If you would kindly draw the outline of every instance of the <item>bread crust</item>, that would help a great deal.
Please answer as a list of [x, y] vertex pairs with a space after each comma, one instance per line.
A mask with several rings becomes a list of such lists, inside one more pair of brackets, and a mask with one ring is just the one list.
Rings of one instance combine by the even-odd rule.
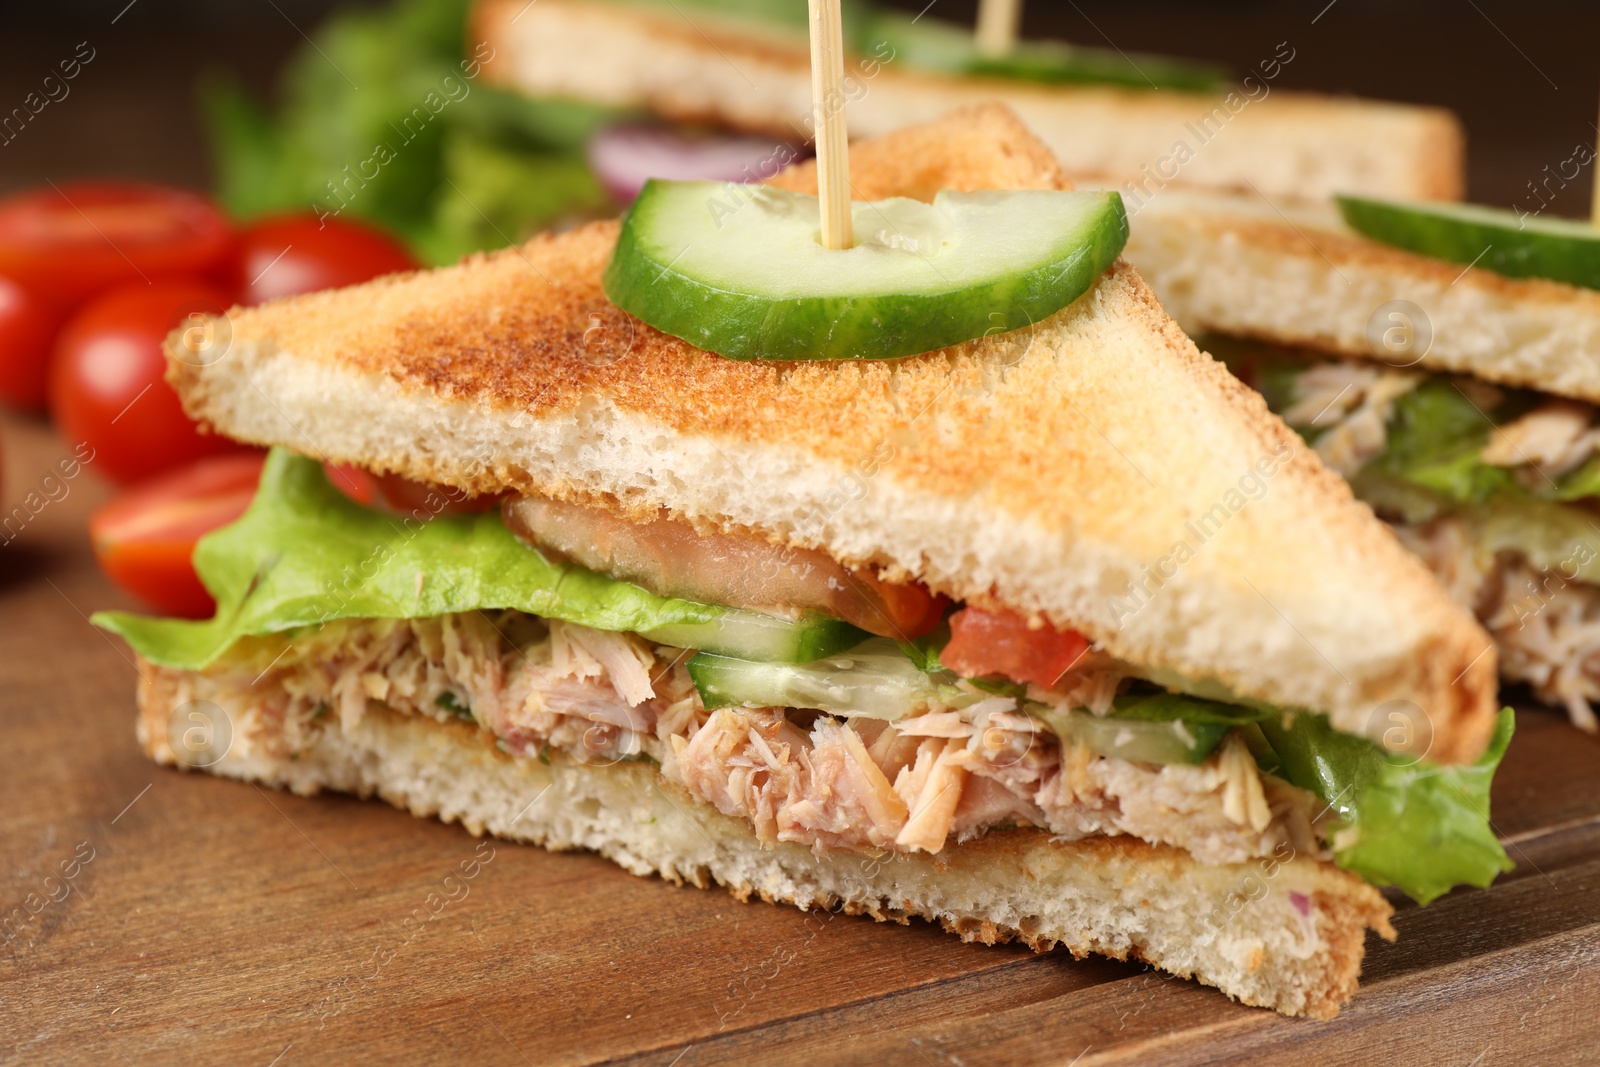
[[[995, 831], [931, 855], [873, 858], [850, 853], [817, 854], [793, 844], [763, 848], [746, 823], [726, 816], [661, 777], [650, 763], [585, 765], [553, 751], [546, 762], [501, 753], [486, 731], [471, 725], [405, 716], [374, 702], [355, 725], [330, 718], [306, 749], [287, 759], [266, 754], [263, 737], [236, 728], [225, 754], [207, 753], [204, 770], [310, 795], [325, 789], [381, 798], [416, 815], [460, 823], [475, 835], [489, 834], [559, 850], [591, 848], [638, 875], [656, 874], [679, 884], [722, 885], [738, 898], [836, 910], [901, 923], [927, 918], [968, 941], [995, 944], [1018, 939], [1040, 952], [1061, 945], [1077, 957], [1094, 954], [1144, 961], [1217, 988], [1242, 1002], [1294, 1015], [1330, 1018], [1355, 994], [1368, 928], [1392, 941], [1391, 907], [1375, 889], [1331, 864], [1306, 857], [1219, 866], [1203, 866], [1181, 850], [1130, 839], [1092, 838], [1070, 843], [1033, 829]], [[144, 751], [161, 764], [184, 767], [169, 741], [187, 729], [185, 673], [141, 661], [138, 735]], [[261, 694], [242, 691], [220, 709], [236, 725], [252, 720], [248, 708]]]
[[[1339, 192], [1431, 199], [1459, 199], [1464, 191], [1464, 143], [1459, 120], [1444, 109], [1368, 101], [1272, 88], [1270, 80], [1231, 95], [1125, 89], [1103, 86], [1041, 86], [1008, 80], [910, 71], [883, 47], [851, 61], [846, 86], [852, 135], [871, 139], [969, 105], [997, 100], [1015, 110], [1074, 174], [1103, 174], [1138, 183], [1171, 168], [1173, 185], [1261, 190], [1271, 197], [1326, 196]], [[485, 75], [494, 83], [536, 94], [648, 108], [674, 121], [718, 125], [800, 141], [809, 140], [810, 80], [805, 41], [722, 21], [706, 13], [565, 0], [542, 0], [533, 8], [519, 0], [481, 0], [474, 12], [474, 36], [495, 49]], [[1172, 167], [1178, 142], [1191, 149], [1187, 159]]]
[[[1330, 203], [1267, 205], [1257, 197], [1171, 191], [1148, 202], [1135, 217], [1126, 253], [1185, 329], [1232, 334], [1398, 365], [1469, 374], [1489, 381], [1600, 402], [1600, 292], [1540, 279], [1515, 279], [1386, 246], [1347, 229]], [[1391, 355], [1373, 343], [1391, 323], [1384, 310], [1392, 305], [1429, 334], [1428, 344]]]

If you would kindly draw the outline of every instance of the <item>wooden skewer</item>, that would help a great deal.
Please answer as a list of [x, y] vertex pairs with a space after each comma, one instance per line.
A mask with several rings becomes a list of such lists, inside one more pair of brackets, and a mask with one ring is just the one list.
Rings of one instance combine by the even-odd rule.
[[1591, 219], [1593, 225], [1600, 227], [1600, 159], [1591, 159], [1591, 165], [1594, 170], [1594, 182], [1592, 198]]
[[825, 248], [836, 250], [847, 249], [854, 245], [851, 217], [847, 125], [844, 111], [842, 26], [840, 0], [809, 0], [813, 99], [822, 242]]
[[975, 38], [977, 50], [985, 58], [1000, 58], [1013, 51], [1019, 34], [1022, 12], [1022, 0], [980, 0]]

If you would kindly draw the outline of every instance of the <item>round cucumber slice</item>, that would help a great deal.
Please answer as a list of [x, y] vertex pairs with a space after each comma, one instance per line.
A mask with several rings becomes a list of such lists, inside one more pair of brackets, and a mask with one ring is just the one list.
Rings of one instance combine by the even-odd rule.
[[772, 188], [658, 180], [649, 182], [624, 218], [615, 254], [603, 278], [606, 295], [618, 306], [667, 333], [727, 358], [776, 360], [890, 358], [925, 352], [1040, 322], [1086, 292], [1121, 251], [1129, 229], [1117, 193], [1042, 191], [940, 192], [931, 205], [904, 198], [852, 205], [857, 247], [830, 251], [821, 246], [818, 199]]
[[814, 613], [795, 620], [742, 609], [728, 608], [715, 618], [703, 623], [678, 623], [640, 632], [645, 639], [678, 648], [695, 649], [746, 660], [785, 663], [803, 663], [849, 648], [863, 640], [865, 632], [838, 619]]
[[1359, 233], [1386, 244], [1455, 263], [1470, 264], [1510, 277], [1547, 279], [1600, 290], [1600, 230], [1586, 223], [1568, 219], [1520, 216], [1516, 212], [1471, 205], [1423, 202], [1406, 202], [1344, 196], [1335, 198], [1346, 224]]
[[901, 12], [880, 12], [865, 24], [862, 51], [875, 53], [881, 43], [893, 49], [896, 60], [909, 66], [957, 74], [969, 74], [1051, 84], [1102, 84], [1129, 88], [1202, 91], [1218, 89], [1227, 84], [1228, 71], [1218, 66], [1168, 57], [1079, 47], [1048, 40], [1021, 41], [1004, 57], [985, 57], [978, 51], [972, 30], [943, 20], [922, 16], [914, 18]]

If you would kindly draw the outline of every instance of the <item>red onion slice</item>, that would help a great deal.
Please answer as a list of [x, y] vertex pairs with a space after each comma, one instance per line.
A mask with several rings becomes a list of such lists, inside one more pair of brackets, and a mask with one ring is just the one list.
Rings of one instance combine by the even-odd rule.
[[642, 123], [625, 123], [608, 127], [595, 136], [589, 145], [588, 160], [596, 174], [620, 203], [632, 202], [648, 178], [745, 182], [766, 180], [807, 153], [786, 142], [753, 137], [690, 133]]

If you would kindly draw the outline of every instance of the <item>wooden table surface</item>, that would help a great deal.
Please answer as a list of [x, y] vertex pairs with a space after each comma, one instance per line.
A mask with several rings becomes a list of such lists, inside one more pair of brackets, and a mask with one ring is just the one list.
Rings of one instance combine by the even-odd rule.
[[[1362, 995], [1334, 1022], [1289, 1021], [1137, 966], [965, 944], [922, 923], [904, 928], [756, 904], [631, 876], [598, 857], [479, 842], [459, 829], [344, 797], [302, 798], [151, 765], [133, 741], [133, 667], [126, 650], [87, 625], [90, 611], [129, 604], [93, 568], [83, 518], [107, 492], [90, 467], [0, 553], [0, 930], [0, 1051], [0, 1062], [293, 1064], [444, 1061], [493, 1064], [905, 1063], [934, 1065], [1266, 1062], [1504, 1064], [1586, 1062], [1600, 1040], [1600, 745], [1542, 709], [1526, 712], [1494, 793], [1494, 820], [1519, 866], [1488, 891], [1458, 891], [1425, 910], [1401, 907], [1398, 944], [1371, 943]], [[1268, 10], [1254, 6], [1128, 7], [1084, 1], [1071, 7], [1032, 4], [1029, 19], [1093, 41], [1089, 26], [1123, 46], [1218, 56], [1244, 69], [1264, 45], [1289, 37], [1303, 54], [1284, 83], [1449, 104], [1468, 117], [1474, 195], [1506, 207], [1520, 202], [1525, 184], [1593, 134], [1593, 43], [1600, 13], [1571, 3], [1533, 11], [1487, 0], [1447, 12], [1351, 3]], [[32, 87], [41, 60], [90, 35], [103, 56], [66, 105], [0, 156], [0, 190], [90, 173], [203, 183], [203, 149], [189, 112], [195, 70], [221, 57], [261, 85], [315, 4], [179, 6], [151, 1], [118, 15], [49, 22], [43, 6], [0, 33], [0, 89], [9, 103]], [[1, 512], [15, 506], [69, 450], [42, 423], [0, 416]], [[466, 891], [423, 924], [402, 925], [464, 860], [480, 864]], [[1555, 210], [1579, 213], [1588, 198], [1576, 187]]]
[[[477, 841], [461, 829], [346, 797], [303, 798], [150, 764], [133, 740], [134, 667], [125, 648], [88, 626], [90, 611], [128, 603], [95, 571], [84, 531], [85, 516], [107, 491], [85, 472], [0, 553], [0, 922], [12, 921], [0, 958], [0, 1060], [34, 1063], [318, 1063], [455, 1061], [494, 1064], [900, 1063], [942, 1065], [1081, 1063], [1367, 1062], [1381, 1049], [1396, 1063], [1564, 1063], [1600, 1042], [1600, 744], [1545, 710], [1526, 711], [1493, 797], [1493, 819], [1519, 866], [1488, 891], [1458, 891], [1426, 909], [1401, 908], [1398, 944], [1371, 943], [1362, 995], [1333, 1023], [1287, 1020], [1135, 965], [965, 944], [924, 923], [901, 927], [759, 904], [631, 876], [599, 857]], [[66, 449], [41, 422], [2, 421], [7, 499], [17, 500]], [[466, 860], [478, 871], [441, 909], [442, 879]]]

